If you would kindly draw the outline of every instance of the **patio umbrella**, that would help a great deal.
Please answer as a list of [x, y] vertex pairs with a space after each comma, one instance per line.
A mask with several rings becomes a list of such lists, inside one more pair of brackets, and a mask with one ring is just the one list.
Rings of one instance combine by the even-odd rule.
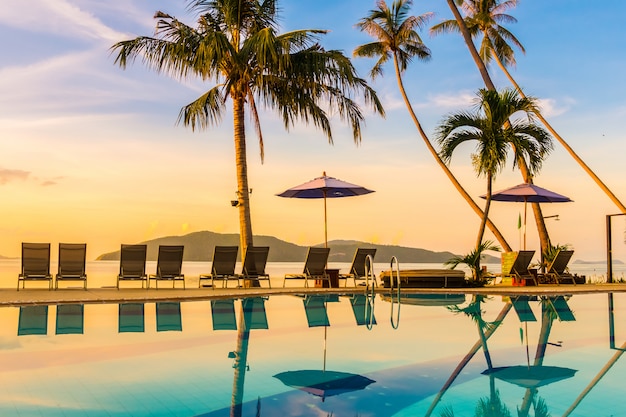
[[323, 175], [312, 180], [289, 189], [277, 195], [277, 196], [289, 198], [295, 198], [318, 199], [323, 198], [324, 202], [324, 227], [325, 247], [327, 247], [327, 211], [326, 200], [329, 198], [336, 198], [357, 196], [372, 193], [373, 191], [358, 185], [352, 184], [326, 175], [323, 171]]
[[[524, 249], [526, 249], [526, 230], [527, 208], [527, 203], [550, 203], [571, 202], [572, 200], [567, 197], [530, 183], [523, 183], [512, 187], [492, 193], [492, 201], [517, 202], [524, 202]], [[481, 198], [486, 199], [486, 195], [482, 195]]]
[[534, 366], [518, 365], [520, 366], [497, 367], [483, 371], [482, 374], [487, 375], [492, 375], [496, 378], [519, 386], [525, 388], [536, 388], [556, 382], [565, 379], [573, 377], [577, 371], [570, 368], [551, 366]]
[[286, 371], [273, 376], [278, 379], [284, 384], [322, 398], [322, 402], [327, 397], [363, 389], [376, 381], [361, 375], [350, 373], [334, 371], [308, 370], [300, 370], [296, 371]]

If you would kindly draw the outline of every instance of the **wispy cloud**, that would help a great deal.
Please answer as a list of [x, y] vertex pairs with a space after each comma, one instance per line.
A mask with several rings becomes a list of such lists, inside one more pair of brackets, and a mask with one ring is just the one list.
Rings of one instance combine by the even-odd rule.
[[19, 181], [24, 181], [28, 179], [31, 173], [28, 171], [13, 169], [0, 168], [0, 185], [4, 185], [10, 182]]
[[19, 0], [3, 0], [3, 6], [0, 10], [0, 22], [9, 26], [31, 31], [48, 33], [63, 37], [75, 39], [101, 39], [109, 41], [119, 40], [123, 35], [119, 32], [109, 27], [91, 13], [86, 11], [66, 0], [33, 0], [26, 2]]
[[472, 106], [474, 104], [476, 95], [472, 93], [464, 91], [453, 94], [441, 94], [433, 95], [429, 97], [429, 105], [441, 108], [448, 109], [465, 109]]
[[538, 99], [538, 104], [540, 109], [543, 116], [547, 117], [551, 117], [558, 116], [567, 112], [570, 108], [573, 103], [574, 105], [574, 100], [570, 99], [566, 99], [562, 102], [557, 103], [557, 100], [553, 99]]

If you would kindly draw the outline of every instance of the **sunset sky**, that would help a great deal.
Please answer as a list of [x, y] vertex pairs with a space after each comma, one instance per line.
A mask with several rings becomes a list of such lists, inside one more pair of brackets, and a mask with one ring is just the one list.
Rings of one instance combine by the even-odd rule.
[[[195, 79], [178, 80], [150, 71], [138, 61], [124, 71], [115, 65], [110, 49], [115, 42], [153, 33], [155, 10], [165, 11], [193, 25], [196, 17], [187, 12], [183, 0], [134, 0], [107, 2], [92, 0], [4, 0], [0, 12], [0, 198], [0, 255], [19, 256], [20, 242], [87, 242], [89, 259], [128, 243], [204, 230], [238, 234], [238, 212], [228, 202], [237, 197], [231, 112], [219, 127], [197, 132], [176, 124], [179, 109], [214, 85]], [[362, 144], [355, 146], [348, 127], [334, 118], [334, 145], [329, 145], [321, 132], [303, 124], [287, 132], [274, 112], [262, 112], [266, 163], [261, 164], [254, 130], [248, 125], [248, 163], [254, 235], [270, 235], [305, 246], [323, 242], [323, 201], [278, 198], [275, 194], [326, 173], [376, 191], [366, 196], [329, 200], [329, 239], [351, 239], [466, 254], [474, 245], [480, 220], [458, 194], [428, 152], [409, 117], [397, 89], [392, 66], [373, 83], [388, 113], [385, 120], [368, 111]], [[553, 126], [622, 201], [626, 202], [625, 137], [623, 132], [626, 115], [626, 55], [624, 51], [626, 2], [550, 1], [525, 0], [510, 12], [519, 22], [507, 26], [526, 47], [526, 55], [517, 52], [517, 67], [510, 70], [527, 94], [539, 98], [544, 114]], [[605, 216], [620, 211], [557, 142], [554, 149], [534, 183], [570, 197], [574, 203], [543, 205], [544, 216], [559, 215], [559, 221], [545, 220], [553, 242], [573, 245], [576, 259], [603, 260], [606, 252]], [[405, 86], [425, 130], [432, 138], [436, 125], [450, 112], [470, 109], [475, 92], [484, 85], [459, 34], [432, 37], [425, 31], [422, 38], [434, 55], [429, 62], [414, 62], [405, 74]], [[350, 56], [355, 47], [372, 40], [353, 26], [375, 6], [374, 0], [282, 0], [281, 31], [306, 28], [331, 30], [319, 41], [328, 49], [340, 49]], [[491, 216], [515, 250], [521, 247], [517, 221], [524, 204], [494, 202]], [[458, 150], [450, 167], [482, 207], [486, 183], [473, 172], [469, 147]], [[445, 0], [415, 0], [412, 14], [435, 13], [430, 25], [452, 17]], [[510, 162], [493, 186], [495, 191], [523, 182]], [[530, 217], [527, 248], [538, 250], [537, 234]], [[616, 244], [623, 248], [624, 218], [615, 221]], [[361, 75], [366, 77], [373, 62], [365, 59], [353, 60]], [[498, 88], [509, 86], [495, 65], [491, 74]]]

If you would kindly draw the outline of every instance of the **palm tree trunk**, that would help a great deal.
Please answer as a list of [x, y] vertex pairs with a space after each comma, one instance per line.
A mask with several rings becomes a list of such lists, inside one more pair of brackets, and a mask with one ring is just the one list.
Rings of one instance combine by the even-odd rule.
[[233, 387], [231, 399], [230, 417], [242, 417], [242, 403], [244, 392], [245, 376], [247, 369], [247, 357], [250, 332], [246, 326], [245, 313], [244, 314], [243, 304], [240, 311], [239, 326], [235, 355]]
[[453, 0], [447, 0], [449, 7], [452, 12], [459, 27], [461, 33], [473, 59], [481, 75], [488, 90], [496, 90], [495, 86], [492, 81], [485, 65], [474, 45], [472, 38], [456, 5]]
[[[626, 207], [615, 195], [608, 187], [595, 173], [578, 155], [569, 145], [554, 129], [538, 110], [535, 115], [566, 150], [570, 155], [583, 169], [596, 183], [619, 209], [622, 213], [626, 213]], [[522, 97], [526, 97], [520, 86], [516, 82], [496, 54], [494, 53], [493, 55], [497, 64], [520, 95]]]
[[[476, 245], [476, 250], [478, 254], [478, 252], [483, 240], [485, 230], [486, 222], [488, 215], [491, 203], [492, 195], [492, 180], [493, 176], [490, 171], [487, 175], [487, 189], [486, 200], [483, 218], [481, 222], [478, 234]], [[480, 257], [478, 257], [478, 267], [480, 266]], [[477, 273], [480, 270], [478, 268]]]
[[[394, 64], [397, 81], [400, 91], [406, 106], [413, 121], [417, 128], [419, 133], [431, 154], [457, 190], [479, 217], [483, 218], [484, 214], [482, 210], [462, 186], [450, 170], [448, 166], [442, 161], [423, 129], [414, 111], [406, 93], [399, 68], [397, 57], [394, 54]], [[487, 225], [505, 251], [511, 251], [511, 247], [493, 222], [487, 218]]]
[[237, 195], [239, 203], [238, 207], [239, 211], [240, 235], [240, 245], [241, 253], [244, 254], [247, 247], [253, 245], [253, 239], [251, 221], [249, 191], [247, 173], [247, 167], [246, 148], [244, 119], [245, 115], [244, 106], [244, 98], [240, 95], [233, 96], [234, 129], [235, 151], [237, 178]]
[[[461, 33], [479, 71], [488, 90], [495, 90], [495, 86], [492, 81], [488, 72], [485, 64], [478, 53], [463, 19], [458, 10], [453, 0], [447, 0], [449, 7], [451, 10], [459, 27]], [[532, 203], [533, 212], [534, 212], [543, 253], [544, 244], [546, 248], [549, 243], [549, 239], [544, 219], [542, 215], [540, 207], [538, 203]], [[525, 168], [525, 164], [520, 164], [520, 168], [522, 171], [522, 175], [525, 181], [528, 182], [528, 170], [524, 171], [521, 167]]]
[[[431, 405], [423, 417], [430, 417], [443, 396], [464, 368], [471, 360], [482, 345], [482, 340], [479, 340], [474, 344], [470, 350], [461, 361], [454, 370], [451, 375], [440, 390], [431, 404]], [[501, 311], [494, 322], [494, 326], [485, 333], [485, 340], [489, 339], [494, 332], [495, 332], [513, 306], [511, 303], [507, 303]]]

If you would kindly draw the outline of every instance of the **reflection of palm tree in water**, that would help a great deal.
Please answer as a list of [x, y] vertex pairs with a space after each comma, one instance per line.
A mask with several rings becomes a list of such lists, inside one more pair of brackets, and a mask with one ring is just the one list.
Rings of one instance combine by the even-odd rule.
[[237, 339], [237, 345], [235, 354], [233, 389], [232, 391], [230, 417], [242, 417], [242, 403], [244, 391], [245, 375], [247, 368], [247, 360], [248, 346], [250, 331], [246, 322], [245, 317], [244, 308], [242, 303], [239, 316], [239, 323]]

